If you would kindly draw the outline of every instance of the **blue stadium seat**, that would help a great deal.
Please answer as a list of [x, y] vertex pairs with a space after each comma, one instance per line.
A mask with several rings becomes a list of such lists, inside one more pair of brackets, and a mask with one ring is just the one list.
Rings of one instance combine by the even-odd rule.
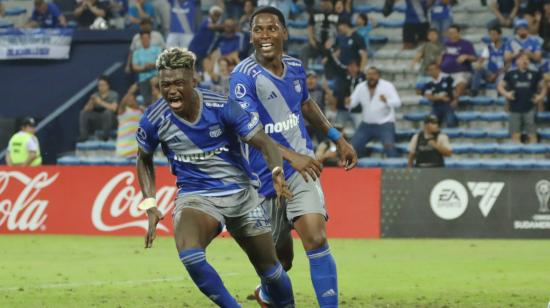
[[526, 169], [535, 168], [537, 164], [536, 161], [537, 160], [525, 159], [515, 159], [509, 161], [508, 167], [514, 169]]
[[456, 163], [456, 167], [459, 168], [472, 169], [476, 169], [481, 167], [481, 161], [477, 159], [467, 159], [463, 160], [457, 160]]
[[362, 5], [353, 5], [353, 9], [352, 7], [354, 13], [375, 13], [373, 12], [381, 13], [382, 11], [382, 7], [369, 4], [364, 4]]
[[488, 112], [480, 113], [480, 119], [486, 121], [507, 121], [509, 116], [508, 113], [507, 113], [503, 111], [498, 111], [500, 112]]
[[108, 156], [103, 159], [105, 159], [105, 163], [106, 165], [115, 166], [126, 166], [135, 165], [136, 160], [134, 159], [122, 157], [114, 156], [115, 155], [111, 156]]
[[408, 139], [412, 138], [412, 136], [419, 130], [412, 129], [408, 129], [406, 130], [402, 130], [396, 131], [396, 138], [401, 139]]
[[11, 22], [7, 20], [0, 20], [0, 29], [2, 29], [13, 28], [14, 26], [13, 22]]
[[493, 154], [497, 152], [497, 148], [500, 146], [496, 143], [478, 143], [480, 144], [476, 144], [472, 147], [471, 152], [481, 154]]
[[27, 10], [26, 8], [20, 7], [10, 7], [5, 9], [5, 16], [18, 16], [24, 14], [26, 14]]
[[416, 111], [418, 112], [414, 112], [408, 113], [404, 115], [404, 119], [415, 122], [419, 121], [423, 121], [425, 117], [430, 113], [426, 111]]
[[550, 160], [545, 159], [543, 160], [535, 160], [533, 166], [535, 168], [546, 169], [550, 169]]
[[104, 151], [114, 151], [116, 150], [116, 146], [115, 141], [105, 141], [100, 143], [100, 149]]
[[370, 35], [369, 38], [369, 43], [374, 44], [384, 44], [388, 42], [388, 37], [383, 35]]
[[403, 28], [404, 22], [403, 20], [383, 20], [378, 22], [378, 27], [385, 28]]
[[419, 104], [423, 106], [430, 106], [432, 105], [431, 101], [424, 97], [423, 97], [419, 100]]
[[308, 38], [307, 35], [289, 35], [289, 42], [298, 43], [306, 43], [308, 42]]
[[457, 112], [456, 115], [459, 121], [473, 121], [479, 119], [480, 113], [475, 111], [466, 111], [462, 112]]
[[523, 145], [522, 150], [523, 153], [530, 154], [544, 154], [550, 152], [550, 146], [546, 144], [525, 144], [527, 145]]
[[490, 130], [487, 132], [487, 136], [488, 138], [501, 139], [505, 139], [510, 137], [509, 130], [507, 129], [500, 129], [496, 130]]
[[445, 167], [450, 168], [455, 168], [459, 167], [457, 165], [458, 160], [456, 159], [448, 158], [450, 159], [445, 159]]
[[477, 97], [472, 97], [470, 100], [470, 104], [478, 106], [484, 106], [491, 105], [494, 101], [494, 99], [490, 97], [486, 96], [475, 96]]
[[504, 144], [499, 144], [499, 146], [497, 148], [497, 153], [500, 154], [508, 154], [506, 155], [513, 154], [518, 154], [522, 152], [522, 145], [510, 143], [506, 143]]
[[398, 4], [400, 5], [395, 5], [393, 9], [395, 13], [396, 12], [403, 13], [406, 11], [406, 5], [402, 4]]
[[462, 154], [471, 153], [474, 146], [472, 143], [459, 143], [457, 144], [452, 144], [452, 149], [453, 153], [458, 154]]
[[358, 164], [357, 162], [358, 167], [369, 168], [375, 168], [380, 166], [380, 159], [376, 158], [360, 158], [362, 159], [358, 159]]
[[94, 156], [90, 157], [82, 157], [80, 160], [80, 164], [85, 165], [108, 165], [106, 157]]
[[375, 144], [369, 145], [368, 148], [369, 149], [374, 153], [383, 153], [383, 148], [382, 144], [377, 143]]
[[487, 130], [483, 129], [467, 129], [469, 130], [464, 130], [463, 135], [463, 137], [468, 138], [478, 139], [487, 137]]
[[543, 128], [538, 130], [538, 133], [541, 138], [545, 140], [550, 139], [550, 128]]
[[536, 119], [539, 121], [544, 122], [546, 122], [550, 121], [550, 112], [538, 112], [536, 115]]
[[452, 127], [454, 128], [445, 128], [441, 131], [448, 135], [449, 138], [453, 139], [462, 137], [463, 135], [464, 130], [462, 128], [456, 127]]
[[58, 159], [57, 160], [57, 164], [60, 165], [79, 165], [80, 163], [80, 158], [75, 156], [64, 156]]
[[404, 154], [408, 153], [408, 143], [399, 143], [395, 145], [395, 146], [399, 153], [406, 153]]
[[494, 169], [503, 169], [507, 168], [509, 164], [509, 160], [505, 159], [482, 159], [484, 160], [480, 160], [481, 164], [481, 168]]
[[471, 97], [469, 96], [460, 96], [458, 99], [459, 104], [470, 104]]
[[101, 148], [102, 142], [100, 141], [91, 140], [89, 141], [76, 143], [76, 149], [80, 151], [99, 151]]
[[403, 158], [388, 158], [380, 161], [380, 167], [385, 168], [402, 168], [407, 167], [407, 160]]
[[503, 97], [499, 97], [495, 99], [495, 104], [500, 106], [504, 106], [506, 102], [506, 99]]
[[296, 28], [300, 29], [307, 28], [308, 24], [308, 20], [290, 20], [287, 22], [287, 26], [290, 28]]
[[164, 157], [160, 158], [162, 157], [154, 157], [154, 164], [157, 165], [164, 166], [168, 166], [168, 162], [166, 158]]

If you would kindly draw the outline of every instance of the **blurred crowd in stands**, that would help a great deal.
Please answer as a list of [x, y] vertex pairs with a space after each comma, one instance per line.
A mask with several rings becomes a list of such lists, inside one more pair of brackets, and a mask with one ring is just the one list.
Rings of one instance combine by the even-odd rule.
[[[135, 76], [135, 82], [120, 101], [120, 95], [110, 89], [107, 78], [99, 78], [97, 92], [92, 95], [81, 113], [80, 142], [97, 135], [102, 139], [110, 138], [108, 132], [118, 125], [117, 137], [121, 140], [116, 152], [129, 157], [135, 154], [135, 148], [124, 143], [131, 143], [129, 136], [135, 131], [140, 112], [160, 97], [154, 61], [164, 48], [175, 46], [188, 48], [198, 56], [198, 86], [227, 94], [230, 74], [235, 65], [252, 53], [249, 42], [249, 17], [257, 5], [272, 5], [282, 10], [288, 20], [302, 22], [307, 29], [307, 38], [298, 50], [289, 50], [290, 54], [301, 59], [306, 70], [308, 90], [333, 124], [347, 133], [359, 153], [363, 152], [366, 143], [375, 140], [382, 142], [386, 158], [398, 156], [395, 147], [395, 112], [402, 104], [393, 81], [383, 79], [380, 68], [370, 64], [377, 54], [370, 41], [371, 32], [379, 23], [367, 13], [355, 11], [352, 0], [227, 0], [210, 1], [207, 6], [199, 0], [73, 0], [63, 1], [63, 13], [55, 2], [35, 0], [33, 13], [26, 26], [47, 28], [68, 26], [93, 29], [116, 28], [136, 29], [126, 63], [126, 72]], [[431, 102], [433, 115], [437, 118], [439, 128], [460, 126], [456, 113], [462, 95], [475, 96], [490, 87], [507, 100], [505, 111], [510, 114], [508, 125], [513, 142], [536, 142], [535, 112], [549, 110], [550, 62], [550, 0], [482, 0], [479, 5], [494, 13], [494, 19], [488, 22], [484, 48], [479, 54], [474, 48], [474, 43], [462, 37], [463, 28], [453, 22], [453, 9], [457, 0], [404, 0], [405, 7], [402, 31], [402, 48], [418, 50], [410, 66], [418, 72], [417, 93]], [[313, 135], [313, 139], [322, 146], [318, 156], [324, 160], [331, 157], [331, 145], [321, 136]], [[383, 15], [389, 15], [399, 0], [385, 0]], [[513, 28], [513, 36], [503, 36], [503, 28]], [[415, 143], [426, 141], [420, 138]]]

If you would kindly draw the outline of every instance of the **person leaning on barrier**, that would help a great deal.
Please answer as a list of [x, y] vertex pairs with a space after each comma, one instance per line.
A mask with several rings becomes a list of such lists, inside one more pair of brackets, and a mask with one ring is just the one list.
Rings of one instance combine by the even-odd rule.
[[410, 141], [408, 149], [408, 167], [444, 167], [444, 157], [452, 156], [452, 149], [447, 135], [440, 132], [439, 124], [439, 120], [435, 115], [431, 114], [424, 119], [424, 123], [423, 130], [415, 134]]
[[7, 165], [12, 166], [38, 166], [42, 164], [42, 159], [40, 151], [39, 141], [35, 135], [36, 127], [35, 129], [36, 123], [34, 119], [29, 116], [22, 121], [21, 130], [12, 136], [8, 144], [8, 148], [6, 158]]

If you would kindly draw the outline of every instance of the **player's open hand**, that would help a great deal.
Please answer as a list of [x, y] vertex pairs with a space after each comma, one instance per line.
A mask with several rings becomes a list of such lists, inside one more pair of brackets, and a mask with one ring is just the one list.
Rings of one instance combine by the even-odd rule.
[[278, 199], [282, 198], [291, 199], [293, 196], [292, 192], [289, 189], [286, 182], [284, 174], [283, 169], [279, 167], [277, 167], [273, 169], [272, 174], [272, 178], [275, 191]]
[[338, 155], [341, 163], [344, 167], [346, 171], [350, 170], [356, 166], [357, 162], [357, 155], [355, 151], [351, 145], [342, 137], [336, 142], [337, 150]]
[[308, 174], [314, 182], [318, 177], [319, 178], [322, 170], [322, 166], [320, 162], [313, 158], [309, 156], [297, 153], [293, 153], [293, 155], [289, 161], [292, 167], [296, 170], [302, 175], [306, 182], [310, 181], [308, 180]]
[[147, 233], [145, 237], [145, 248], [151, 248], [154, 240], [156, 237], [156, 227], [159, 221], [163, 219], [164, 218], [163, 214], [159, 211], [157, 207], [154, 207], [147, 210], [148, 222], [148, 229]]

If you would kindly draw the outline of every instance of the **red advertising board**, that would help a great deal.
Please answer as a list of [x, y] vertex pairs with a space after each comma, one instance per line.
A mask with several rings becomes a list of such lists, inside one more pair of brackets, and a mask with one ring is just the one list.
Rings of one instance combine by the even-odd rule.
[[[86, 166], [47, 166], [35, 168], [0, 168], [0, 233], [74, 234], [93, 235], [143, 235], [147, 227], [146, 215], [136, 207], [142, 199], [134, 167]], [[380, 237], [380, 169], [359, 169], [348, 172], [338, 169], [325, 168], [323, 172], [322, 181], [330, 217], [327, 234], [331, 237]], [[174, 178], [166, 167], [157, 168], [157, 198], [159, 209], [165, 213], [170, 213], [177, 193]], [[160, 236], [172, 233], [171, 214], [167, 216], [158, 226]]]

